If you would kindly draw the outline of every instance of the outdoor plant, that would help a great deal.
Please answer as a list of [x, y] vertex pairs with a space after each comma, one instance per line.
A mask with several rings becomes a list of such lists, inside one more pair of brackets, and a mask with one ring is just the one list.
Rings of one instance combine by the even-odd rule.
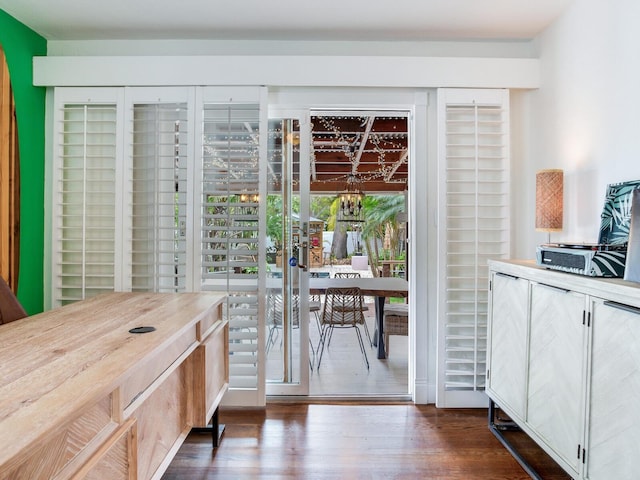
[[364, 221], [362, 231], [362, 236], [373, 274], [377, 275], [381, 260], [388, 260], [397, 259], [405, 253], [401, 250], [403, 245], [399, 237], [400, 224], [397, 220], [397, 215], [405, 211], [405, 198], [401, 195], [373, 195], [364, 197]]

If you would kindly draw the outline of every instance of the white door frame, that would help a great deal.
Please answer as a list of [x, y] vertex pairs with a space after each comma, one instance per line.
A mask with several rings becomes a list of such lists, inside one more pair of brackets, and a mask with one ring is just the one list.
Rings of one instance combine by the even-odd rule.
[[[310, 354], [309, 343], [309, 288], [308, 279], [309, 275], [307, 269], [299, 268], [294, 265], [293, 269], [297, 269], [298, 275], [293, 275], [294, 283], [297, 278], [297, 286], [299, 290], [299, 354], [297, 358], [293, 356], [292, 368], [299, 372], [299, 378], [281, 383], [269, 382], [265, 376], [266, 388], [266, 395], [278, 396], [287, 395], [298, 395], [305, 396], [309, 394], [310, 363], [309, 358]], [[269, 119], [293, 119], [298, 120], [300, 127], [299, 160], [299, 194], [300, 198], [299, 227], [302, 236], [306, 230], [301, 227], [308, 222], [309, 217], [310, 169], [309, 161], [310, 155], [310, 123], [308, 110], [300, 109], [280, 109], [269, 107]], [[308, 242], [308, 237], [300, 236], [300, 243]], [[282, 261], [283, 268], [289, 261], [283, 256]], [[307, 260], [299, 259], [304, 262], [308, 264]], [[283, 289], [284, 293], [288, 289]]]
[[[436, 208], [428, 205], [427, 196], [438, 185], [433, 174], [427, 176], [427, 171], [435, 172], [435, 155], [437, 149], [431, 147], [430, 142], [435, 139], [435, 133], [428, 136], [427, 120], [433, 116], [430, 112], [429, 97], [436, 91], [423, 89], [367, 88], [358, 89], [348, 88], [269, 88], [269, 109], [285, 111], [287, 107], [296, 109], [349, 111], [370, 110], [409, 111], [410, 138], [409, 187], [409, 234], [408, 243], [410, 263], [409, 280], [410, 329], [412, 333], [409, 356], [409, 389], [414, 403], [434, 403], [436, 388], [435, 381], [437, 318], [429, 300], [436, 290], [434, 282], [430, 282], [429, 265], [435, 267], [437, 255], [435, 224], [425, 219], [435, 217]], [[415, 312], [429, 312], [418, 316]]]

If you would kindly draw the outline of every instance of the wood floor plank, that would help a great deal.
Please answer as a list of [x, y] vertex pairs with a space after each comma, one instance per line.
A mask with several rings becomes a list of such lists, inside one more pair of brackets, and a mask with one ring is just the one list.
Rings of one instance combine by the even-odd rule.
[[[432, 405], [339, 403], [333, 404], [282, 403], [268, 405], [266, 410], [221, 410], [221, 420], [227, 427], [219, 449], [212, 451], [209, 436], [200, 434], [191, 434], [164, 475], [163, 480], [228, 479], [417, 479], [526, 479], [530, 478], [487, 428], [486, 409], [437, 409]], [[566, 479], [570, 478], [524, 434], [518, 433], [514, 440], [545, 479]]]

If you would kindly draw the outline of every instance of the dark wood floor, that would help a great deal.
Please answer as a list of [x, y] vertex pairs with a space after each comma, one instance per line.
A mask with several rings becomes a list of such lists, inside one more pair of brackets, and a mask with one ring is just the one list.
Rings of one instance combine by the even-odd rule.
[[[227, 426], [220, 447], [212, 452], [210, 436], [203, 434], [190, 434], [164, 476], [164, 480], [221, 479], [416, 479], [526, 479], [530, 478], [487, 428], [486, 409], [436, 409], [433, 405], [395, 404], [303, 404], [279, 403], [268, 405], [266, 410], [247, 410], [221, 411], [221, 422]], [[566, 479], [570, 478], [523, 433], [510, 433], [513, 440], [544, 479]]]

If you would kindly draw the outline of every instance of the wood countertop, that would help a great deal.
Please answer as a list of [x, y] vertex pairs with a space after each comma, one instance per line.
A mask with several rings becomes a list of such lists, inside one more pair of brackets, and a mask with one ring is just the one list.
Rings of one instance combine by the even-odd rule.
[[[194, 341], [188, 340], [187, 350], [196, 348], [207, 324], [201, 321], [219, 307], [226, 295], [207, 293], [162, 294], [158, 293], [110, 293], [55, 309], [14, 322], [0, 326], [0, 465], [4, 465], [26, 448], [38, 446], [39, 441], [59, 429], [68, 419], [81, 413], [98, 400], [116, 389], [131, 373], [131, 366], [155, 361], [154, 354], [166, 348], [190, 329], [195, 329]], [[153, 325], [155, 331], [142, 334], [129, 333], [130, 328]]]

